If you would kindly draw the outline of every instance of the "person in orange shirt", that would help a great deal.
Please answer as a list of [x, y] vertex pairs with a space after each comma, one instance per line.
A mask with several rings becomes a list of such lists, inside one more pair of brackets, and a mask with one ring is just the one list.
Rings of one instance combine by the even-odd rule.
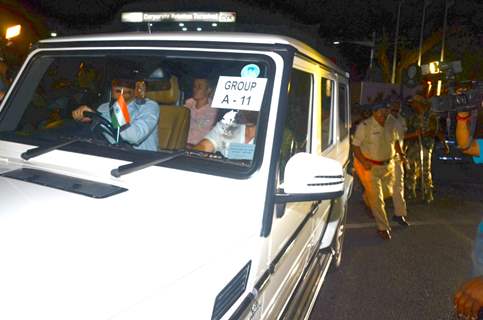
[[[483, 319], [483, 249], [475, 244], [474, 253], [474, 273], [476, 277], [471, 279], [462, 285], [455, 294], [454, 301], [455, 309], [460, 319]], [[458, 146], [462, 152], [473, 157], [474, 164], [483, 165], [483, 139], [480, 138], [474, 139], [471, 134], [470, 125], [471, 116], [469, 112], [457, 112], [456, 135], [456, 141]], [[483, 234], [483, 220], [482, 218], [478, 231]], [[483, 100], [481, 105], [483, 108]]]

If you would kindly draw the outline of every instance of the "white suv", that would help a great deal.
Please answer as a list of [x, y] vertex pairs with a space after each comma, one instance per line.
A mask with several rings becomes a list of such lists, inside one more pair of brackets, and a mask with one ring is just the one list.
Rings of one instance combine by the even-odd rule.
[[[26, 61], [0, 107], [0, 319], [18, 319], [279, 319], [308, 318], [330, 262], [340, 264], [346, 208], [353, 181], [346, 169], [349, 157], [349, 76], [327, 59], [303, 43], [287, 37], [259, 34], [199, 33], [127, 33], [42, 40]], [[136, 100], [141, 109], [148, 100], [159, 105], [159, 117], [156, 127], [159, 146], [154, 151], [140, 148], [138, 143], [125, 141], [108, 118], [97, 113], [96, 108], [103, 104], [113, 107], [111, 87], [112, 69], [128, 68], [143, 86]], [[191, 123], [190, 110], [184, 103], [193, 91], [192, 82], [201, 75], [212, 83], [211, 108], [215, 109], [221, 136], [229, 136], [242, 125], [239, 115], [246, 111], [255, 112], [256, 134], [250, 141], [224, 143], [224, 151], [204, 152], [187, 143]], [[82, 123], [74, 120], [71, 113], [81, 105], [90, 105], [92, 122]]]

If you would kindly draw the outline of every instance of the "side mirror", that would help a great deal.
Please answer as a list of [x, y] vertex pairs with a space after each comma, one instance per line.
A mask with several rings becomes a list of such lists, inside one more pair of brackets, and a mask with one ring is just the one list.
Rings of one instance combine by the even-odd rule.
[[340, 197], [344, 191], [344, 173], [342, 165], [337, 161], [329, 158], [302, 152], [294, 155], [287, 163], [284, 174], [283, 193], [277, 193], [275, 196], [275, 203], [311, 201], [315, 201], [333, 199]]

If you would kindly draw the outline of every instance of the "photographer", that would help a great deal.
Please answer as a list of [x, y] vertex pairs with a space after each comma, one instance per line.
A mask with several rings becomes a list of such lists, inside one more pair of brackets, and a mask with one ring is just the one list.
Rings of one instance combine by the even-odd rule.
[[[454, 299], [455, 309], [460, 318], [478, 319], [480, 311], [483, 306], [483, 264], [481, 263], [483, 259], [483, 254], [482, 249], [475, 245], [474, 252], [474, 272], [477, 277], [469, 280], [456, 292]], [[479, 165], [483, 165], [483, 139], [473, 139], [471, 132], [471, 128], [470, 124], [471, 118], [471, 113], [467, 111], [457, 112], [456, 137], [456, 141], [458, 146], [462, 152], [473, 157], [474, 162]], [[481, 220], [479, 230], [483, 225], [483, 220]], [[481, 106], [483, 107], [483, 101]]]
[[473, 159], [476, 164], [483, 164], [483, 157], [482, 153], [483, 149], [483, 139], [473, 139], [470, 132], [470, 122], [471, 116], [470, 112], [466, 111], [457, 113], [456, 136], [456, 140], [458, 147], [464, 153], [468, 155], [473, 156]]

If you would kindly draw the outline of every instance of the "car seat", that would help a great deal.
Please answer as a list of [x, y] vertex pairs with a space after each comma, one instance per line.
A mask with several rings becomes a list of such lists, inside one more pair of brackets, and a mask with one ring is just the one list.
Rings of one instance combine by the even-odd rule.
[[176, 105], [180, 97], [180, 91], [177, 76], [171, 76], [169, 81], [171, 86], [166, 90], [148, 91], [146, 93], [146, 97], [157, 102], [160, 106], [160, 112], [158, 125], [159, 145], [160, 149], [180, 149], [185, 148], [189, 131], [190, 117], [190, 110], [185, 107]]

